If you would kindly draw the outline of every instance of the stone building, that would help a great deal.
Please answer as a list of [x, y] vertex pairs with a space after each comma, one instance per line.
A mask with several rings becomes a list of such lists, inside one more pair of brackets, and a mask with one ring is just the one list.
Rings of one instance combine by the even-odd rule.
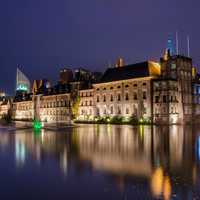
[[115, 67], [107, 69], [99, 80], [99, 74], [95, 74], [83, 69], [75, 70], [74, 79], [64, 83], [59, 82], [53, 88], [43, 80], [38, 86], [37, 81], [33, 85], [33, 94], [28, 94], [20, 93], [14, 100], [12, 107], [13, 111], [13, 118], [18, 120], [25, 119], [32, 120], [35, 118], [48, 122], [65, 122], [69, 123], [71, 121], [73, 104], [79, 96], [80, 98], [77, 119], [92, 121], [101, 118], [123, 117], [124, 121], [133, 118], [140, 120], [144, 119], [159, 124], [167, 124], [186, 123], [191, 122], [191, 120], [200, 116], [200, 76], [197, 75], [194, 69], [191, 58], [179, 55], [170, 55], [169, 49], [160, 60], [160, 63], [149, 61], [129, 65], [125, 65], [121, 58]]
[[153, 84], [153, 106], [154, 114], [153, 121], [159, 123], [186, 123], [191, 121], [193, 112], [192, 91], [192, 59], [184, 56], [171, 56], [168, 51], [167, 55], [161, 58], [161, 74], [160, 79], [155, 80]]
[[8, 98], [7, 99], [4, 95], [3, 97], [0, 97], [0, 120], [5, 114], [6, 116], [11, 108], [12, 100], [13, 99]]
[[[134, 116], [138, 118], [151, 118], [152, 114], [152, 109], [151, 102], [152, 94], [151, 90], [152, 84], [152, 80], [160, 75], [160, 65], [157, 63], [148, 61], [146, 62], [140, 63], [132, 65], [122, 66], [117, 65], [116, 67], [107, 69], [101, 79], [99, 83], [93, 84], [93, 89], [85, 90], [80, 92], [81, 96], [80, 112], [81, 118], [85, 118], [87, 114], [91, 117], [102, 116], [100, 117], [112, 116], [120, 116], [129, 117]], [[90, 94], [89, 96], [86, 94]]]

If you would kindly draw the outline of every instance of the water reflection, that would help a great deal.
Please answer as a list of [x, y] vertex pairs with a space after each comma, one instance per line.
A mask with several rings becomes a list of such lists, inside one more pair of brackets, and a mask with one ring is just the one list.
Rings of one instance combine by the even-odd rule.
[[[197, 128], [178, 126], [165, 126], [159, 127], [141, 126], [137, 127], [125, 126], [97, 125], [84, 125], [77, 128], [56, 132], [43, 130], [38, 133], [26, 130], [21, 130], [11, 134], [5, 133], [0, 134], [0, 145], [1, 149], [7, 146], [13, 146], [16, 162], [16, 167], [19, 168], [25, 167], [27, 161], [36, 162], [39, 166], [44, 162], [50, 162], [54, 160], [64, 176], [68, 176], [71, 172], [81, 173], [85, 170], [90, 170], [90, 175], [95, 177], [94, 174], [101, 172], [103, 177], [107, 177], [112, 182], [113, 186], [120, 189], [120, 191], [126, 192], [126, 188], [142, 185], [142, 194], [140, 190], [139, 194], [142, 200], [149, 194], [153, 198], [159, 198], [167, 200], [172, 199], [192, 199], [200, 196], [197, 185], [199, 183], [200, 139]], [[133, 191], [129, 190], [128, 195], [131, 195]]]

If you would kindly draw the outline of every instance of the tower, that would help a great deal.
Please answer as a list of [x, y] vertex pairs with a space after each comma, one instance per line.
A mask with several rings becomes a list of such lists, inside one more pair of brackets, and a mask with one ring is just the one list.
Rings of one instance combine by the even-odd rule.
[[175, 53], [174, 47], [174, 43], [172, 38], [170, 35], [167, 41], [167, 50], [169, 51], [170, 55], [174, 55]]

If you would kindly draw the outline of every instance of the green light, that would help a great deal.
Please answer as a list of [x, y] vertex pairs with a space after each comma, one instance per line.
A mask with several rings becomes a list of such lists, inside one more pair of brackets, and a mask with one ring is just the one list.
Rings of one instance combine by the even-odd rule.
[[40, 121], [36, 120], [34, 120], [33, 125], [34, 130], [40, 130], [42, 127], [42, 125]]

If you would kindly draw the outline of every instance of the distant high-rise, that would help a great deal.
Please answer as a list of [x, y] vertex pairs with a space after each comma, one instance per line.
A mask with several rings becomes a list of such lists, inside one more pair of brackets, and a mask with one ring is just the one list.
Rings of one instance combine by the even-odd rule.
[[61, 84], [65, 84], [71, 82], [73, 79], [73, 73], [71, 69], [63, 68], [65, 69], [60, 70], [60, 80], [59, 80]]
[[22, 73], [17, 67], [16, 82], [16, 91], [25, 92], [29, 93], [30, 91], [30, 84], [31, 86], [29, 79], [24, 75], [26, 74]]

